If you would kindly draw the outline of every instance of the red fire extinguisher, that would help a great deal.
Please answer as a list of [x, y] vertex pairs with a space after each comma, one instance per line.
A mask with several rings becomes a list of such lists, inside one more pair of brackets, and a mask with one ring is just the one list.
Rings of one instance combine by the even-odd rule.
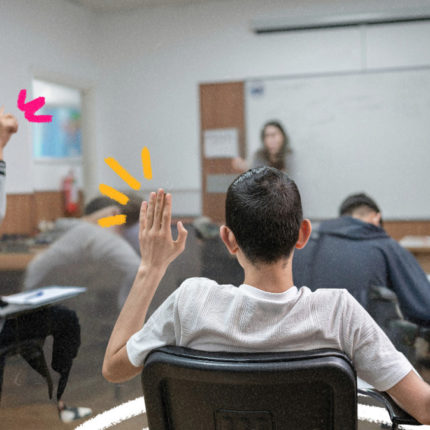
[[64, 196], [64, 207], [66, 214], [71, 215], [75, 214], [77, 212], [79, 205], [79, 192], [76, 179], [72, 168], [64, 179], [63, 178], [62, 188]]

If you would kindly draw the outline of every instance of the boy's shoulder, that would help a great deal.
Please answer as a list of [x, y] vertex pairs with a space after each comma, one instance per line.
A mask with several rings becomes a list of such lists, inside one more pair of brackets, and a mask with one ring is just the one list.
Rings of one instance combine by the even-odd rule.
[[346, 289], [328, 288], [322, 288], [312, 291], [307, 287], [303, 287], [299, 290], [304, 290], [304, 294], [311, 303], [315, 306], [328, 306], [331, 308], [337, 308], [344, 305], [351, 305], [355, 300], [351, 294]]
[[[350, 295], [350, 294], [347, 289], [341, 288], [319, 288], [311, 292], [311, 293], [314, 297], [319, 298], [325, 298], [342, 297]], [[308, 287], [303, 287], [306, 288]]]
[[214, 280], [204, 277], [191, 277], [183, 281], [179, 288], [183, 291], [187, 291], [203, 289], [211, 289], [215, 288], [220, 291], [227, 289], [236, 288], [235, 286], [228, 284], [219, 284]]
[[204, 300], [215, 297], [219, 299], [223, 297], [233, 298], [239, 292], [239, 288], [231, 284], [220, 284], [214, 280], [204, 277], [193, 277], [185, 279], [177, 290], [178, 296], [182, 298], [182, 300], [187, 299]]

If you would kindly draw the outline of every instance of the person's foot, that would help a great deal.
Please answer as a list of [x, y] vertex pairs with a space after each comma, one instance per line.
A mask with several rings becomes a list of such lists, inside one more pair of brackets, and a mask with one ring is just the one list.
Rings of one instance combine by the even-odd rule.
[[58, 408], [59, 414], [60, 419], [65, 423], [69, 423], [75, 420], [76, 420], [90, 416], [92, 414], [92, 410], [90, 408], [82, 407], [69, 407], [65, 405], [62, 405], [62, 406]]

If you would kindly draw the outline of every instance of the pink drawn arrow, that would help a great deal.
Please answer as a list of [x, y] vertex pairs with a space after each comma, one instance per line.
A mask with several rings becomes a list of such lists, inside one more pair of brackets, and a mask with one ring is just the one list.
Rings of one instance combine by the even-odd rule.
[[44, 106], [45, 102], [45, 97], [39, 97], [33, 100], [26, 103], [26, 90], [22, 89], [19, 94], [17, 104], [18, 109], [24, 112], [24, 115], [27, 120], [31, 122], [39, 122], [37, 123], [46, 122], [52, 122], [52, 115], [35, 115], [35, 112], [39, 110], [40, 108]]

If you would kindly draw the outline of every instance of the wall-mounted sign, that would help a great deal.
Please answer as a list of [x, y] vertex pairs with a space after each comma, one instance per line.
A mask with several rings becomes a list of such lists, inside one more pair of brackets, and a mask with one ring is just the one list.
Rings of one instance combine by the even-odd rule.
[[239, 150], [238, 146], [239, 140], [239, 133], [237, 128], [226, 128], [224, 129], [218, 129], [206, 130], [204, 133], [204, 154], [206, 158], [233, 158], [239, 156]]

